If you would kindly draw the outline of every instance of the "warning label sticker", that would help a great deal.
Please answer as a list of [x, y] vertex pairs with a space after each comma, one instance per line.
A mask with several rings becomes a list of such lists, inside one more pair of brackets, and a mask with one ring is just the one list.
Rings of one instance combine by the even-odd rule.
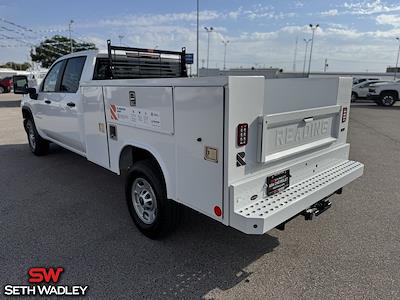
[[161, 122], [160, 113], [156, 111], [149, 110], [143, 109], [139, 109], [135, 107], [128, 107], [111, 104], [110, 107], [110, 111], [111, 119], [130, 125], [142, 126], [146, 127], [155, 128], [161, 128]]

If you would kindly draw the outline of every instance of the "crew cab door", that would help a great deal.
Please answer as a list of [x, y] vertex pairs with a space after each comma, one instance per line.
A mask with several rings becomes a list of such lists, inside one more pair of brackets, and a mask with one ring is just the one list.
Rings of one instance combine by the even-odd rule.
[[79, 88], [80, 80], [84, 65], [86, 60], [85, 56], [69, 58], [66, 63], [60, 85], [60, 90], [61, 100], [59, 108], [59, 126], [61, 142], [66, 145], [71, 147], [81, 152], [85, 152], [85, 148], [83, 128], [83, 110], [81, 96], [81, 92]]
[[38, 96], [38, 102], [34, 104], [36, 107], [35, 111], [38, 121], [38, 126], [48, 138], [52, 139], [79, 152], [85, 152], [85, 147], [82, 129], [82, 113], [81, 94], [79, 88], [79, 83], [86, 57], [74, 57], [60, 61], [53, 66], [44, 80]]
[[39, 90], [37, 100], [32, 100], [31, 103], [34, 115], [35, 123], [37, 128], [43, 137], [58, 140], [58, 134], [56, 126], [52, 124], [55, 120], [54, 119], [57, 115], [56, 111], [60, 101], [60, 96], [58, 92], [58, 89], [62, 73], [64, 69], [65, 65], [65, 60], [62, 60], [53, 65], [47, 74]]

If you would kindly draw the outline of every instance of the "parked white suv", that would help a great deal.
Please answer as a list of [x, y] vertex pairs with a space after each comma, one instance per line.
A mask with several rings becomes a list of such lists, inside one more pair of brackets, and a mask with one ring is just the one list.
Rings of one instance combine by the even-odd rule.
[[377, 80], [373, 80], [375, 81], [364, 81], [355, 85], [353, 85], [351, 99], [352, 102], [354, 102], [358, 99], [362, 99], [367, 98], [368, 92], [369, 92], [369, 88], [372, 84], [381, 83], [389, 83], [389, 81]]
[[378, 105], [385, 106], [393, 106], [395, 102], [399, 100], [400, 90], [400, 82], [394, 82], [392, 83], [381, 83], [373, 84], [369, 87], [369, 91], [367, 97], [367, 99], [374, 100]]

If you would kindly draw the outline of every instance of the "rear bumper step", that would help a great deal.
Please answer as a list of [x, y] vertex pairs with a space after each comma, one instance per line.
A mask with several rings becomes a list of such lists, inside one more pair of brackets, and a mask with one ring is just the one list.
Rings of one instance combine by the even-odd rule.
[[291, 186], [280, 193], [259, 200], [239, 209], [235, 210], [231, 218], [231, 226], [239, 230], [249, 234], [262, 234], [281, 224], [305, 210], [309, 208], [318, 202], [339, 190], [344, 186], [362, 175], [364, 167], [361, 163], [353, 161], [345, 161], [296, 184]]

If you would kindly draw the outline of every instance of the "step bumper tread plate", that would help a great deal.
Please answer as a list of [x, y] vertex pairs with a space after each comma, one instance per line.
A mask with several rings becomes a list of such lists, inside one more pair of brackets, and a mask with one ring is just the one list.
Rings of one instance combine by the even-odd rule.
[[254, 202], [242, 208], [235, 210], [231, 218], [231, 226], [239, 230], [249, 234], [263, 234], [306, 209], [315, 203], [330, 195], [344, 186], [362, 175], [364, 167], [362, 163], [348, 160], [293, 185], [281, 192]]

